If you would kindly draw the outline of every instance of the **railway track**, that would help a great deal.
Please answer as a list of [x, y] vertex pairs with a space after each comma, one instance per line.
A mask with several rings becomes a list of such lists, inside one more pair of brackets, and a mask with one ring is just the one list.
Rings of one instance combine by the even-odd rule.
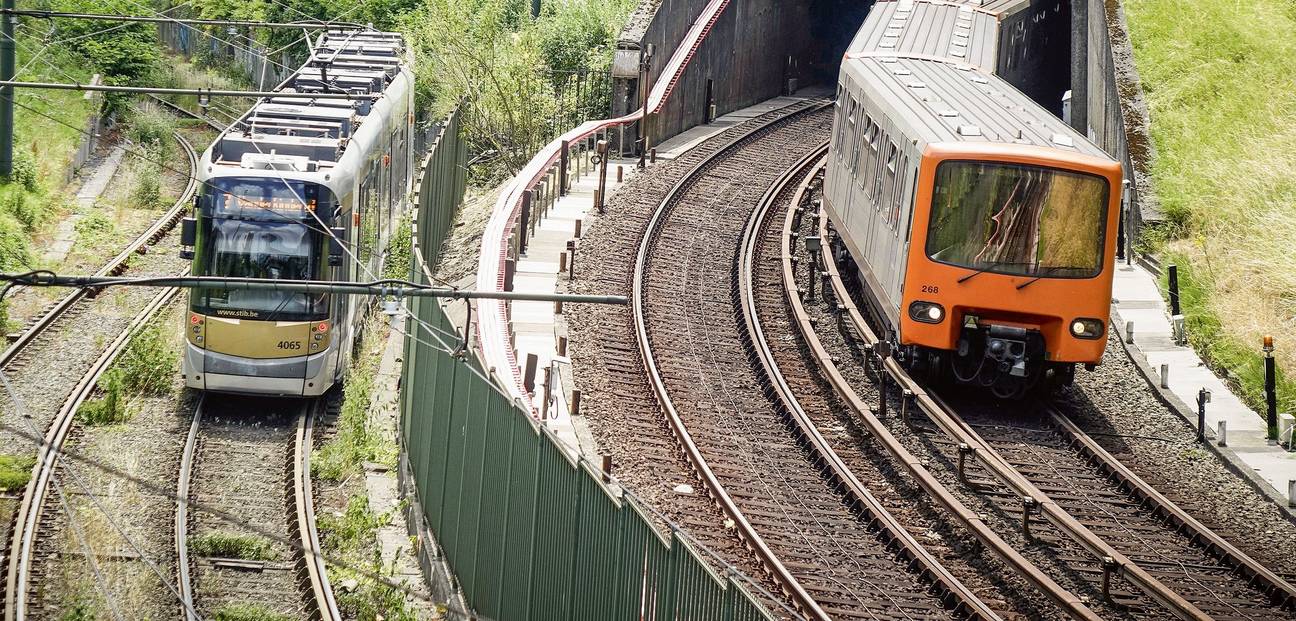
[[860, 519], [778, 419], [741, 344], [742, 320], [738, 303], [738, 250], [750, 212], [768, 186], [781, 178], [813, 149], [805, 136], [825, 135], [830, 118], [820, 106], [809, 103], [786, 118], [752, 129], [694, 168], [668, 194], [649, 223], [636, 257], [632, 301], [637, 340], [654, 395], [697, 474], [759, 561], [802, 613], [813, 618], [868, 618], [899, 613], [912, 618], [946, 618], [975, 609], [997, 619], [983, 604], [928, 594], [930, 583], [905, 571], [911, 560], [897, 557], [872, 533], [872, 522]]
[[[98, 380], [128, 345], [131, 336], [169, 304], [178, 291], [173, 289], [133, 292], [115, 305], [93, 291], [78, 288], [57, 302], [35, 320], [0, 356], [0, 369], [14, 378], [5, 388], [13, 387], [19, 393], [6, 395], [11, 411], [22, 407], [24, 425], [5, 431], [4, 438], [18, 446], [32, 445], [31, 437], [41, 437], [41, 442], [32, 449], [37, 458], [30, 480], [12, 511], [14, 516], [12, 531], [6, 531], [8, 543], [5, 600], [5, 620], [26, 618], [40, 572], [33, 569], [38, 545], [48, 543], [41, 530], [51, 524], [59, 510], [47, 502], [60, 460], [60, 450], [71, 432], [77, 410], [94, 392]], [[169, 274], [187, 274], [187, 266], [175, 255], [148, 253], [151, 248], [168, 246], [162, 243], [175, 228], [196, 191], [197, 154], [190, 143], [178, 132], [174, 136], [185, 151], [191, 171], [187, 185], [174, 205], [116, 256], [94, 274], [101, 276], [121, 275], [128, 269]], [[107, 344], [94, 347], [66, 347], [69, 338], [83, 344], [99, 338]], [[64, 397], [51, 388], [62, 382], [72, 387]], [[71, 369], [81, 369], [76, 377], [64, 375]], [[48, 403], [50, 407], [37, 407], [36, 402]], [[122, 305], [130, 310], [122, 315]], [[136, 259], [143, 254], [147, 261]]]
[[[223, 608], [251, 605], [296, 618], [338, 621], [342, 620], [327, 575], [315, 523], [315, 509], [309, 464], [316, 422], [327, 405], [327, 398], [295, 402], [208, 396], [196, 409], [189, 429], [178, 476], [175, 532], [180, 610], [185, 619], [215, 618]], [[243, 537], [265, 544], [254, 553], [235, 557], [220, 553], [199, 554], [192, 549], [194, 540], [206, 551], [220, 538]], [[215, 510], [198, 514], [189, 509], [192, 502]], [[233, 525], [220, 516], [240, 516], [245, 522]]]
[[[801, 302], [802, 290], [793, 251], [810, 187], [823, 166], [824, 146], [803, 164], [808, 172], [797, 187], [782, 189], [786, 196], [760, 204], [749, 223], [740, 264], [742, 304], [754, 353], [766, 375], [768, 390], [775, 394], [790, 428], [820, 463], [826, 477], [842, 490], [848, 504], [861, 508], [862, 517], [879, 525], [880, 537], [921, 570], [924, 577], [966, 618], [1017, 618], [1044, 614], [1045, 603], [1026, 591], [1039, 592], [1059, 608], [1057, 613], [1085, 619], [1099, 618], [1077, 596], [1058, 585], [995, 533], [877, 424], [857, 424], [850, 418], [873, 415], [831, 369], [808, 361], [822, 346], [812, 337], [803, 349], [795, 339], [782, 338], [780, 334], [803, 332], [814, 323]], [[956, 528], [968, 532], [1026, 584], [1001, 575], [1002, 571], [967, 561], [953, 542], [961, 537]], [[866, 457], [879, 443], [897, 458], [887, 465]], [[897, 470], [903, 471], [901, 485], [890, 484]], [[938, 512], [923, 512], [929, 502], [940, 508]], [[920, 544], [910, 531], [924, 536]], [[931, 534], [948, 530], [944, 537]]]
[[[936, 447], [945, 463], [957, 464], [957, 477], [971, 492], [990, 498], [1002, 514], [1015, 514], [1028, 541], [1051, 548], [1061, 563], [1074, 567], [1113, 608], [1131, 616], [1171, 616], [1182, 619], [1258, 619], [1295, 618], [1296, 589], [1183, 511], [1107, 453], [1061, 412], [1046, 405], [1003, 408], [1001, 403], [955, 407], [918, 383], [892, 358], [880, 357], [877, 337], [858, 309], [835, 264], [831, 260], [823, 267], [846, 339], [855, 341], [882, 385], [877, 388], [905, 418], [924, 416], [936, 426], [927, 442]], [[839, 363], [820, 343], [814, 324], [804, 317], [798, 324], [816, 363], [840, 393], [854, 395], [851, 385], [840, 373]], [[896, 425], [883, 425], [856, 395], [851, 406], [877, 437], [891, 437]], [[896, 460], [913, 459], [902, 446], [883, 443]], [[826, 218], [819, 221], [819, 234], [826, 243], [829, 232]], [[789, 293], [789, 304], [800, 305], [799, 295]], [[1118, 588], [1121, 581], [1133, 588], [1129, 593]]]

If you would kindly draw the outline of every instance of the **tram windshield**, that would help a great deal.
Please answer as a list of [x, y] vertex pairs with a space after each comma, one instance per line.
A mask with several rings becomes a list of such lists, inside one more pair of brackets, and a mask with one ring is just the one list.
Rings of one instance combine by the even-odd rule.
[[935, 261], [970, 269], [1032, 277], [1089, 278], [1102, 272], [1109, 185], [1103, 177], [1042, 167], [991, 162], [947, 161], [937, 167], [926, 252]]
[[[304, 223], [266, 222], [217, 218], [204, 220], [199, 258], [202, 275], [280, 280], [316, 280], [322, 272], [326, 245], [317, 227], [310, 227]], [[193, 295], [195, 310], [203, 314], [248, 319], [290, 321], [307, 321], [327, 318], [328, 295], [259, 290], [233, 290], [199, 289]]]
[[[336, 202], [328, 189], [319, 185], [275, 176], [219, 178], [209, 181], [202, 194], [197, 241], [195, 271], [198, 275], [279, 280], [316, 280], [325, 276], [328, 242], [326, 230], [319, 222], [331, 222]], [[191, 297], [195, 313], [245, 319], [288, 321], [313, 321], [327, 318], [329, 303], [328, 295], [258, 290], [195, 289]]]

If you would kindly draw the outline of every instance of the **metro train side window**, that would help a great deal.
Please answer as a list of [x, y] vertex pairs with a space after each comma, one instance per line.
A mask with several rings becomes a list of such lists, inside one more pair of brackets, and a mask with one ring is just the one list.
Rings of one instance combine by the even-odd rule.
[[[864, 140], [872, 140], [872, 135], [876, 134], [877, 130], [877, 124], [872, 116], [867, 114], [864, 118]], [[862, 150], [859, 166], [863, 170], [871, 170], [869, 166], [872, 161], [872, 153], [866, 144]], [[859, 187], [864, 188], [864, 196], [872, 196], [872, 189], [868, 181], [872, 175], [865, 174], [859, 176]]]
[[839, 85], [837, 91], [837, 96], [834, 104], [838, 130], [834, 138], [834, 147], [839, 163], [843, 158], [842, 153], [844, 128], [847, 127], [846, 118], [846, 107], [843, 103], [843, 98], [845, 94], [844, 86]]
[[859, 143], [860, 129], [857, 120], [859, 109], [859, 105], [857, 99], [853, 96], [850, 97], [849, 123], [851, 140], [850, 168], [855, 171], [859, 156]]
[[903, 156], [900, 160], [897, 170], [893, 171], [894, 180], [893, 187], [892, 210], [890, 216], [890, 222], [892, 230], [898, 232], [899, 228], [899, 219], [901, 211], [901, 204], [903, 196], [904, 178], [907, 167], [907, 156]]
[[874, 178], [873, 182], [874, 190], [874, 205], [880, 210], [882, 206], [883, 197], [885, 194], [884, 179], [883, 175], [884, 159], [880, 151], [880, 145], [887, 141], [888, 137], [887, 132], [882, 132], [878, 141], [878, 147], [874, 150], [877, 154], [876, 164], [873, 172]]

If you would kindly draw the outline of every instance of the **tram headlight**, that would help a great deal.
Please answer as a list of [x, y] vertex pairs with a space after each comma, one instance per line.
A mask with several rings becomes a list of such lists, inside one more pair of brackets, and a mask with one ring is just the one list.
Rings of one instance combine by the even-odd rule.
[[945, 319], [945, 309], [939, 304], [933, 302], [915, 301], [909, 306], [909, 316], [915, 321], [932, 324], [939, 324]]
[[1105, 333], [1105, 323], [1101, 320], [1090, 318], [1079, 318], [1072, 321], [1070, 328], [1072, 335], [1077, 338], [1083, 339], [1094, 340], [1102, 338]]

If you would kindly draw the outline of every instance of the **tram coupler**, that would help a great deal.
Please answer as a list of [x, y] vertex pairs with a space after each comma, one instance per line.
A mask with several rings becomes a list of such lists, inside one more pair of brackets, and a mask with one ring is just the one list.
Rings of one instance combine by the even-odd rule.
[[1024, 537], [1029, 541], [1035, 541], [1030, 529], [1030, 521], [1032, 513], [1034, 513], [1038, 506], [1037, 502], [1033, 497], [1025, 496], [1022, 499], [1023, 512], [1022, 515], [1022, 529]]
[[1120, 570], [1120, 565], [1111, 556], [1105, 556], [1102, 560], [1103, 573], [1102, 580], [1102, 593], [1104, 600], [1113, 605], [1117, 605], [1111, 595], [1111, 579], [1113, 575], [1118, 575]]

